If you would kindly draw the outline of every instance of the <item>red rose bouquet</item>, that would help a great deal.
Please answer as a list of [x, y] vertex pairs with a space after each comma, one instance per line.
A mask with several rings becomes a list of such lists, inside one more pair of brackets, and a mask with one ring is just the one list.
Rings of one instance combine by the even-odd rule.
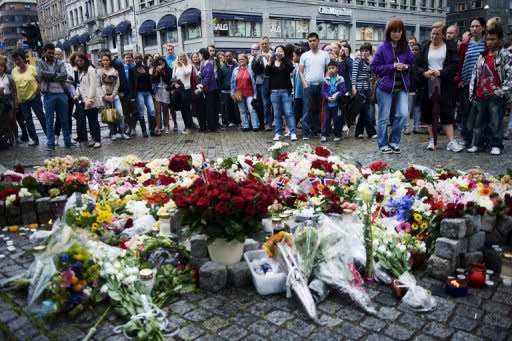
[[248, 237], [256, 237], [262, 233], [261, 219], [268, 213], [268, 208], [277, 197], [277, 191], [268, 184], [263, 183], [253, 177], [237, 181], [230, 177], [225, 173], [210, 171], [208, 183], [201, 179], [197, 179], [190, 188], [179, 187], [173, 190], [172, 197], [178, 207], [183, 213], [183, 225], [189, 225], [189, 234], [206, 234], [210, 241], [219, 238], [224, 238], [229, 241], [235, 239], [242, 242]]

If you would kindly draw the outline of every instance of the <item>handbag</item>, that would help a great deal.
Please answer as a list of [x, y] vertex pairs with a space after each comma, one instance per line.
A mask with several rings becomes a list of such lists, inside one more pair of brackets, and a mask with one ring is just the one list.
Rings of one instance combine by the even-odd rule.
[[118, 123], [121, 119], [121, 117], [118, 111], [114, 108], [107, 108], [109, 107], [105, 108], [101, 111], [101, 121], [106, 124], [114, 124]]
[[242, 102], [243, 98], [241, 90], [235, 90], [234, 95], [233, 94], [232, 99], [234, 103], [238, 103]]

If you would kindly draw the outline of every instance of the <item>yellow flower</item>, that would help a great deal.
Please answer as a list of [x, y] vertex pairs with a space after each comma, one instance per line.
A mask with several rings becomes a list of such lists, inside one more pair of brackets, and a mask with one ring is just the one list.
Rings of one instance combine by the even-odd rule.
[[91, 230], [92, 232], [96, 232], [98, 230], [99, 226], [99, 224], [97, 223], [93, 223], [91, 226]]
[[414, 213], [413, 215], [413, 219], [418, 223], [420, 223], [422, 219], [422, 215], [418, 213]]
[[90, 218], [91, 216], [90, 212], [85, 210], [86, 211], [83, 211], [81, 212], [81, 216], [84, 218]]
[[96, 220], [98, 224], [102, 224], [105, 223], [105, 219], [104, 219], [103, 215], [98, 215], [96, 219]]
[[424, 229], [426, 229], [428, 227], [428, 223], [425, 219], [421, 224], [421, 228]]
[[411, 227], [413, 231], [417, 231], [419, 229], [419, 225], [417, 223], [413, 223], [411, 226]]

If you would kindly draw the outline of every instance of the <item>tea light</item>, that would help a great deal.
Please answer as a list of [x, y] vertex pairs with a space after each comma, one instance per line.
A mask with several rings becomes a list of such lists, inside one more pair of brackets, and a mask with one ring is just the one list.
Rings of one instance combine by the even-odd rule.
[[451, 279], [446, 281], [445, 286], [445, 291], [447, 295], [454, 297], [463, 297], [467, 295], [467, 285], [465, 280], [455, 279]]
[[18, 232], [19, 226], [17, 225], [10, 225], [9, 227], [8, 225], [8, 230], [10, 233], [14, 233]]
[[29, 224], [29, 229], [33, 230], [37, 230], [39, 228], [39, 224]]
[[466, 280], [466, 276], [461, 274], [459, 275], [457, 275], [457, 279], [462, 280], [460, 281], [465, 280]]
[[460, 275], [464, 275], [466, 272], [467, 271], [463, 268], [457, 268], [456, 271], [457, 274]]
[[154, 285], [154, 276], [153, 269], [146, 268], [141, 270], [140, 270], [139, 274], [142, 283], [145, 288], [145, 294], [150, 295]]
[[485, 284], [487, 285], [485, 286], [492, 287], [495, 285], [494, 281], [488, 280], [486, 280]]
[[485, 264], [479, 263], [475, 263], [471, 265], [468, 276], [469, 281], [469, 285], [474, 288], [483, 288], [485, 284], [486, 277], [485, 270]]
[[494, 272], [493, 270], [489, 269], [487, 270], [486, 271], [486, 281], [490, 281], [492, 276], [493, 276]]
[[42, 252], [46, 249], [45, 245], [38, 245], [33, 247], [33, 251], [37, 253]]

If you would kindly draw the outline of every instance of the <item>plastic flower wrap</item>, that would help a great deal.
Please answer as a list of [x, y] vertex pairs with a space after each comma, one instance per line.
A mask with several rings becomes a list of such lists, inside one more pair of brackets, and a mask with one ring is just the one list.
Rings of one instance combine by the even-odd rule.
[[299, 255], [298, 261], [304, 275], [306, 281], [309, 279], [313, 269], [319, 245], [318, 229], [311, 224], [306, 224], [306, 225], [296, 230], [294, 234], [294, 239], [295, 245]]
[[385, 270], [396, 278], [397, 278], [406, 271], [410, 270], [410, 266], [409, 262], [410, 254], [405, 245], [401, 243], [399, 237], [395, 235], [390, 235], [383, 231], [377, 231], [376, 236], [377, 245], [375, 254], [381, 268]]
[[[356, 263], [364, 263], [365, 259], [365, 253], [362, 234], [363, 226], [357, 223], [347, 223], [339, 225], [326, 216], [322, 216], [320, 221], [319, 236], [320, 241], [317, 260], [313, 273], [315, 278], [323, 282], [334, 289], [347, 294], [366, 311], [371, 313], [375, 313], [375, 309], [372, 304], [370, 298], [363, 287], [364, 281], [356, 267]], [[322, 292], [316, 292], [317, 297], [325, 297], [326, 295]]]
[[285, 151], [289, 145], [288, 143], [284, 142], [277, 142], [272, 145], [272, 146], [268, 148], [268, 151], [270, 151], [273, 159], [276, 160], [278, 159], [281, 154], [281, 153], [285, 152]]

